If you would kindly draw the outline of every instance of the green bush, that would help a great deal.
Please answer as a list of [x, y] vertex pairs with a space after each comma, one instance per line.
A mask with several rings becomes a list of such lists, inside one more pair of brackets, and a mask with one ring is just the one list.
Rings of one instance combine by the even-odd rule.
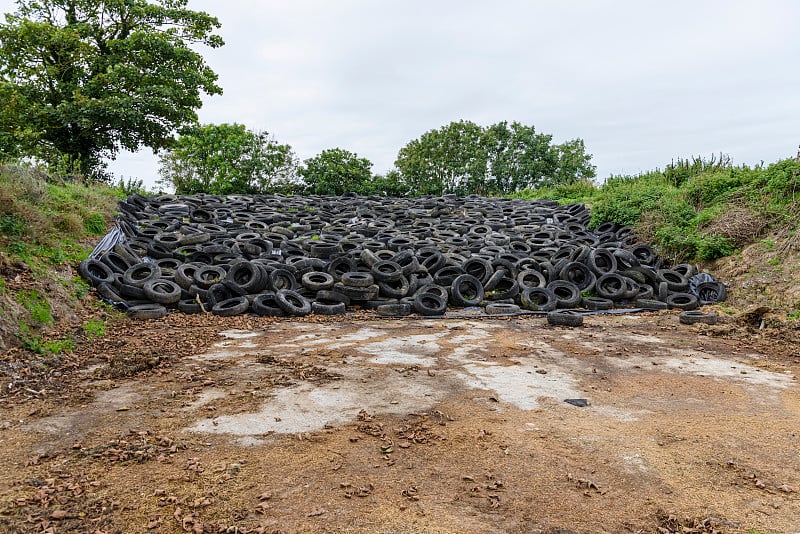
[[727, 170], [722, 170], [700, 175], [686, 184], [684, 189], [687, 201], [699, 208], [718, 202], [732, 193], [740, 189], [742, 185], [753, 179], [754, 173], [753, 169], [736, 168]]
[[592, 213], [591, 226], [595, 227], [604, 222], [611, 221], [626, 225], [634, 225], [638, 223], [643, 213], [657, 211], [661, 206], [661, 201], [667, 195], [675, 192], [675, 188], [669, 184], [661, 173], [654, 172], [637, 176], [617, 176], [609, 178], [599, 190], [592, 205]]
[[700, 259], [708, 261], [713, 260], [732, 255], [735, 251], [735, 247], [732, 239], [726, 237], [715, 235], [703, 236], [698, 239], [696, 247], [696, 254]]
[[526, 189], [514, 194], [514, 197], [528, 200], [537, 199], [547, 199], [555, 201], [561, 204], [582, 203], [591, 202], [599, 190], [596, 185], [590, 180], [576, 180], [576, 181], [537, 188], [532, 190]]

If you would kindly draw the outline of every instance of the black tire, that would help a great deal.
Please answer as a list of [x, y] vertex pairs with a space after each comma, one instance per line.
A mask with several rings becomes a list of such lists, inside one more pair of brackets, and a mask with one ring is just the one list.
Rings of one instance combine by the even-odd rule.
[[138, 300], [146, 300], [144, 292], [142, 288], [121, 282], [117, 284], [116, 288], [120, 294], [127, 300], [133, 299]]
[[374, 284], [366, 287], [354, 287], [345, 285], [339, 282], [334, 285], [334, 291], [346, 295], [352, 301], [360, 301], [371, 300], [377, 297], [380, 289], [379, 286]]
[[131, 266], [142, 261], [141, 257], [134, 251], [125, 243], [119, 243], [114, 246], [112, 250], [116, 253], [122, 257], [127, 261], [129, 266]]
[[242, 261], [231, 266], [227, 273], [223, 283], [238, 295], [255, 294], [262, 290], [265, 286], [267, 281], [263, 280], [261, 269], [255, 264], [248, 261]]
[[367, 266], [371, 268], [377, 262], [381, 261], [379, 257], [373, 251], [369, 249], [364, 249], [360, 254], [358, 258], [360, 262]]
[[418, 293], [414, 298], [413, 306], [415, 311], [421, 315], [426, 316], [440, 316], [445, 314], [447, 301], [439, 295], [431, 293]]
[[194, 299], [185, 299], [179, 301], [176, 305], [177, 309], [183, 313], [188, 314], [196, 314], [200, 313], [204, 310], [199, 303]]
[[112, 272], [120, 274], [124, 273], [129, 268], [133, 265], [127, 258], [117, 253], [112, 250], [102, 255], [100, 261], [111, 268]]
[[421, 267], [424, 267], [430, 275], [435, 275], [437, 271], [444, 267], [446, 263], [446, 259], [442, 253], [438, 252], [433, 252], [425, 257], [420, 263]]
[[490, 261], [484, 258], [476, 257], [471, 257], [462, 264], [462, 270], [480, 281], [481, 285], [486, 284], [494, 272], [494, 267]]
[[655, 289], [655, 298], [661, 301], [666, 301], [666, 299], [669, 295], [669, 290], [667, 282], [658, 282]]
[[329, 273], [317, 271], [311, 271], [301, 276], [301, 285], [306, 288], [312, 291], [328, 290], [332, 288], [335, 282], [334, 277]]
[[199, 267], [199, 265], [192, 263], [184, 263], [175, 270], [173, 277], [176, 283], [183, 288], [188, 290], [195, 282], [194, 275]]
[[520, 300], [523, 308], [532, 311], [548, 312], [556, 309], [558, 301], [555, 295], [550, 289], [546, 288], [533, 287], [527, 288], [521, 293]]
[[656, 254], [650, 246], [643, 244], [638, 244], [630, 251], [634, 255], [641, 265], [654, 265], [657, 259]]
[[492, 284], [492, 278], [485, 288], [485, 299], [492, 301], [497, 301], [513, 299], [519, 294], [520, 290], [519, 284], [515, 278], [506, 274], [506, 271], [501, 269], [494, 274], [505, 273]]
[[673, 293], [666, 298], [666, 303], [670, 309], [679, 309], [684, 311], [697, 309], [699, 305], [697, 297], [688, 293]]
[[577, 262], [569, 262], [561, 269], [559, 275], [562, 280], [570, 282], [578, 288], [579, 292], [584, 291], [593, 291], [597, 279], [595, 274], [584, 264]]
[[612, 300], [599, 297], [583, 297], [581, 301], [581, 306], [589, 310], [608, 310], [613, 308], [614, 304]]
[[288, 290], [293, 291], [298, 287], [297, 280], [294, 274], [288, 270], [283, 268], [273, 270], [269, 273], [267, 287], [272, 291], [279, 292], [277, 291]]
[[350, 298], [346, 295], [337, 291], [331, 290], [321, 290], [317, 292], [316, 299], [319, 301], [327, 302], [342, 303], [347, 307], [350, 303]]
[[624, 295], [628, 289], [627, 285], [626, 278], [616, 273], [608, 273], [600, 276], [597, 280], [595, 286], [595, 291], [600, 297], [616, 301], [622, 300]]
[[210, 307], [213, 308], [218, 303], [234, 297], [234, 295], [226, 285], [219, 283], [211, 286], [207, 291], [206, 298]]
[[311, 309], [314, 314], [319, 315], [341, 315], [346, 313], [346, 306], [344, 302], [325, 301], [317, 300], [311, 303]]
[[634, 299], [654, 299], [654, 291], [652, 286], [646, 285], [640, 285], [637, 293]]
[[526, 269], [519, 272], [517, 276], [517, 281], [519, 284], [521, 290], [531, 287], [546, 287], [548, 282], [545, 276], [539, 271], [532, 269]]
[[557, 301], [557, 308], [573, 308], [579, 305], [581, 301], [581, 292], [578, 286], [572, 282], [564, 280], [558, 280], [548, 284], [547, 288], [551, 290], [556, 297]]
[[718, 316], [715, 312], [707, 313], [697, 310], [689, 310], [683, 311], [679, 314], [679, 322], [685, 325], [689, 325], [701, 323], [704, 324], [713, 325], [717, 323]]
[[559, 310], [557, 311], [552, 311], [547, 314], [547, 319], [549, 324], [555, 326], [578, 327], [582, 326], [584, 321], [583, 315], [572, 310]]
[[127, 315], [133, 319], [142, 320], [159, 319], [165, 317], [167, 314], [167, 308], [159, 304], [149, 303], [151, 304], [141, 304], [130, 307], [126, 311]]
[[335, 281], [340, 281], [343, 274], [347, 272], [354, 272], [357, 268], [357, 262], [353, 258], [342, 256], [332, 260], [326, 267], [326, 271], [333, 276]]
[[303, 316], [308, 315], [311, 311], [311, 304], [308, 299], [307, 299], [297, 292], [293, 290], [282, 289], [276, 292], [275, 297], [276, 302], [281, 309], [288, 315], [295, 316]]
[[198, 268], [194, 275], [195, 284], [204, 289], [208, 289], [213, 285], [222, 282], [226, 277], [227, 273], [224, 268], [219, 266], [205, 265]]
[[122, 282], [129, 285], [142, 288], [147, 282], [158, 279], [162, 276], [160, 267], [156, 264], [152, 262], [143, 262], [130, 267], [123, 275]]
[[226, 317], [240, 315], [246, 313], [251, 304], [245, 296], [236, 296], [216, 303], [213, 307], [211, 311], [214, 315]]
[[116, 279], [115, 274], [109, 266], [97, 260], [91, 258], [81, 261], [78, 267], [78, 271], [81, 276], [94, 287], [96, 287], [103, 283], [113, 284]]
[[401, 276], [398, 280], [388, 281], [378, 281], [379, 295], [383, 297], [399, 299], [408, 295], [410, 287], [408, 279], [404, 276]]
[[435, 294], [443, 298], [446, 303], [449, 299], [449, 290], [445, 287], [435, 284], [428, 284], [423, 286], [416, 291], [414, 295], [425, 293], [430, 293]]
[[712, 282], [702, 282], [697, 285], [696, 292], [700, 305], [706, 305], [725, 301], [727, 297], [727, 293], [725, 285], [717, 281]]
[[407, 277], [418, 270], [420, 266], [418, 259], [414, 255], [413, 251], [408, 249], [403, 249], [396, 254], [391, 260], [400, 265], [403, 275]]
[[182, 265], [182, 261], [175, 258], [163, 258], [155, 261], [154, 263], [160, 267], [161, 271], [161, 277], [166, 278], [173, 277], [175, 270]]
[[271, 292], [267, 293], [262, 293], [256, 296], [251, 304], [252, 311], [258, 315], [263, 316], [281, 317], [286, 315], [282, 308], [279, 307], [277, 303], [275, 294]]
[[673, 292], [685, 292], [688, 288], [689, 285], [688, 280], [684, 275], [677, 271], [670, 269], [660, 269], [656, 272], [657, 280], [660, 282], [666, 282], [669, 290]]
[[371, 270], [373, 277], [376, 281], [390, 282], [399, 280], [403, 275], [403, 269], [398, 263], [392, 260], [382, 260], [372, 265]]
[[591, 252], [587, 260], [588, 267], [599, 276], [615, 272], [618, 266], [617, 260], [612, 251], [604, 248], [598, 248]]
[[487, 314], [492, 315], [514, 314], [518, 313], [522, 310], [518, 305], [509, 303], [491, 303], [486, 305], [485, 310]]
[[461, 268], [453, 265], [445, 265], [436, 272], [433, 277], [435, 284], [447, 287], [449, 287], [458, 276], [465, 274]]
[[173, 281], [161, 279], [151, 280], [144, 284], [143, 291], [146, 298], [156, 303], [167, 305], [177, 303], [181, 298], [181, 287]]
[[450, 287], [450, 303], [459, 307], [464, 307], [477, 306], [484, 298], [485, 294], [483, 286], [481, 282], [477, 277], [470, 274], [462, 274], [454, 279]]
[[634, 305], [635, 307], [647, 310], [665, 310], [669, 308], [667, 303], [657, 300], [653, 299], [643, 299], [639, 298], [634, 301]]
[[349, 287], [365, 288], [373, 285], [375, 281], [373, 276], [371, 273], [363, 272], [347, 272], [342, 274], [341, 279], [341, 283]]
[[390, 303], [379, 305], [376, 309], [378, 315], [397, 317], [410, 315], [412, 307], [410, 304], [398, 302], [396, 303]]

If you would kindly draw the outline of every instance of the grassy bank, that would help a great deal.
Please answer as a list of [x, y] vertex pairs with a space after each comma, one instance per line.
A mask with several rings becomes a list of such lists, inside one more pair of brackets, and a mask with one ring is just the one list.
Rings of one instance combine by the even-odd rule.
[[799, 227], [800, 215], [800, 160], [796, 158], [787, 159], [765, 166], [733, 165], [728, 157], [682, 160], [669, 164], [664, 169], [631, 176], [613, 176], [601, 185], [585, 182], [520, 192], [520, 198], [550, 198], [563, 203], [584, 202], [592, 208], [592, 225], [608, 221], [634, 226], [643, 241], [655, 244], [663, 254], [677, 261], [695, 261], [712, 260], [728, 256], [769, 232], [776, 234], [788, 248], [800, 246]]
[[[41, 354], [57, 354], [74, 349], [75, 340], [72, 334], [51, 338], [45, 334], [57, 323], [73, 324], [80, 332], [84, 319], [77, 314], [88, 291], [86, 284], [74, 274], [73, 266], [87, 256], [99, 236], [103, 235], [112, 223], [118, 200], [123, 196], [121, 189], [98, 184], [88, 184], [81, 182], [67, 182], [50, 177], [37, 169], [23, 166], [0, 165], [0, 349], [21, 345], [28, 350]], [[99, 326], [86, 319], [90, 332], [96, 332]]]

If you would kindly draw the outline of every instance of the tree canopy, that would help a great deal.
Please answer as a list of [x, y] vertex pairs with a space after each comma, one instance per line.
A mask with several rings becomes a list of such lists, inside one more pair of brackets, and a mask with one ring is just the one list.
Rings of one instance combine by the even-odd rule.
[[427, 132], [409, 143], [399, 151], [395, 164], [404, 182], [414, 194], [507, 194], [524, 189], [569, 182], [582, 178], [595, 177], [595, 169], [591, 162], [591, 155], [586, 153], [583, 141], [578, 138], [559, 145], [552, 144], [552, 135], [536, 133], [534, 127], [515, 122], [509, 124], [505, 121], [486, 127], [462, 120]]
[[247, 129], [243, 124], [194, 125], [183, 129], [180, 136], [172, 146], [160, 154], [160, 165], [161, 183], [172, 185], [178, 194], [192, 194], [202, 192], [214, 194], [242, 194], [269, 193], [286, 190], [296, 186], [296, 161], [290, 145], [278, 143], [265, 132], [255, 132]]
[[317, 156], [305, 160], [304, 165], [299, 171], [306, 185], [307, 191], [312, 194], [329, 195], [339, 195], [349, 192], [355, 192], [362, 193], [371, 191], [373, 177], [371, 171], [372, 164], [367, 158], [361, 158], [356, 154], [340, 148], [325, 149]]
[[0, 148], [7, 155], [35, 155], [49, 162], [65, 157], [85, 175], [96, 175], [102, 171], [104, 158], [114, 157], [121, 148], [136, 150], [144, 146], [157, 150], [167, 145], [177, 128], [197, 121], [195, 110], [201, 106], [201, 94], [219, 94], [223, 91], [216, 83], [217, 77], [191, 45], [222, 46], [223, 40], [212, 32], [220, 26], [217, 19], [205, 13], [188, 9], [186, 0], [17, 0], [17, 13], [7, 14], [0, 30]]

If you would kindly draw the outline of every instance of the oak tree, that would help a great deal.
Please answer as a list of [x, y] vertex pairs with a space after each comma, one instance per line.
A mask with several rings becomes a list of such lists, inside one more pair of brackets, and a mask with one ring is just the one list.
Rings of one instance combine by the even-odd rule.
[[50, 163], [66, 157], [82, 173], [101, 176], [105, 158], [113, 158], [120, 149], [136, 150], [144, 146], [156, 150], [167, 146], [177, 128], [196, 121], [202, 94], [221, 94], [216, 75], [193, 46], [220, 47], [224, 42], [214, 32], [220, 25], [216, 18], [204, 12], [188, 9], [186, 0], [18, 0], [16, 12], [7, 14], [0, 28], [0, 131], [4, 132], [0, 148], [8, 154], [34, 155]]

